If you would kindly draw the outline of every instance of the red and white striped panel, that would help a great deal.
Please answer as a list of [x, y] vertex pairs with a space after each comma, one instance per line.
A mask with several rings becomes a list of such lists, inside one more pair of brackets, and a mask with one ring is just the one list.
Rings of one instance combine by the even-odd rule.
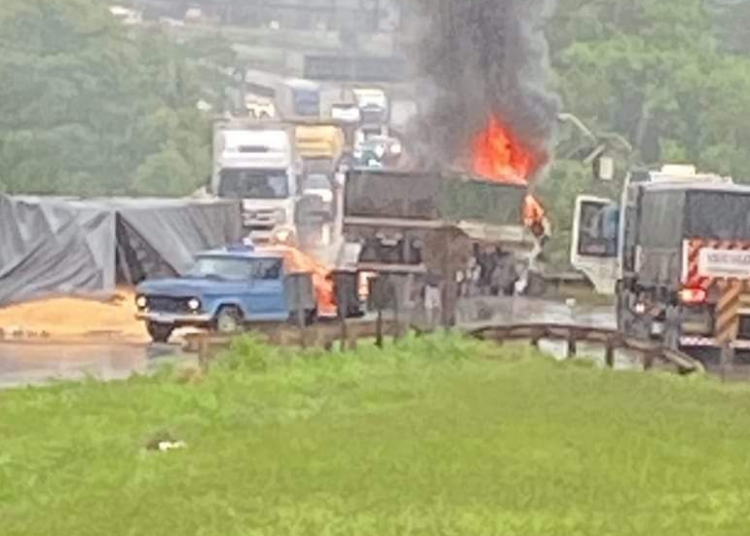
[[686, 347], [718, 347], [719, 345], [715, 338], [702, 337], [696, 336], [682, 336], [679, 341], [681, 346]]
[[[710, 348], [714, 347], [717, 348], [722, 346], [719, 341], [715, 338], [692, 336], [682, 336], [679, 341], [681, 347], [691, 347], [696, 348], [700, 347], [705, 348]], [[746, 340], [734, 340], [729, 343], [729, 346], [734, 349], [742, 350], [746, 350], [750, 349], [750, 341]]]

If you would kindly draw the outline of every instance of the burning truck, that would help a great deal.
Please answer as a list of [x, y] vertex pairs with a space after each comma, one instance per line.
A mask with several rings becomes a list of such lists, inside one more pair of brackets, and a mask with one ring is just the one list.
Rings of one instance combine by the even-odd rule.
[[459, 284], [455, 294], [495, 294], [533, 290], [528, 288], [530, 274], [538, 269], [538, 258], [550, 229], [542, 207], [530, 194], [528, 177], [536, 165], [534, 157], [503, 128], [499, 121], [493, 118], [486, 129], [475, 136], [468, 163], [450, 168], [414, 171], [357, 169], [348, 171], [344, 199], [344, 232], [347, 243], [358, 245], [358, 270], [364, 274], [388, 274], [400, 293], [399, 302], [405, 307], [416, 300], [427, 274], [439, 274], [446, 282]]
[[[537, 262], [551, 230], [543, 208], [533, 196], [533, 183], [544, 177], [552, 156], [559, 106], [558, 98], [546, 90], [548, 68], [547, 45], [542, 28], [552, 8], [548, 0], [421, 0], [424, 34], [417, 37], [417, 70], [426, 84], [421, 89], [420, 115], [409, 136], [415, 172], [356, 170], [350, 172], [346, 182], [344, 230], [348, 240], [361, 245], [359, 267], [365, 271], [399, 273], [402, 279], [412, 280], [421, 272], [438, 272], [447, 284], [464, 283], [476, 273], [483, 292], [528, 291], [529, 274], [540, 268]], [[516, 289], [492, 280], [502, 259], [507, 265], [510, 258], [512, 265], [506, 276], [521, 283]]]

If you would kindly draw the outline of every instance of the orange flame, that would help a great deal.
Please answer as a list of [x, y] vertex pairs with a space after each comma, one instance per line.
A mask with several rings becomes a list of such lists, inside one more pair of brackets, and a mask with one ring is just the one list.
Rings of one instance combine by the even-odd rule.
[[[477, 175], [494, 181], [527, 184], [532, 173], [536, 169], [538, 162], [534, 155], [515, 138], [509, 129], [505, 127], [495, 115], [491, 115], [485, 129], [476, 135], [473, 144], [473, 170]], [[523, 214], [524, 224], [537, 232], [545, 217], [544, 207], [530, 193], [524, 200]]]
[[264, 247], [263, 250], [279, 252], [283, 256], [288, 270], [292, 273], [311, 273], [312, 277], [313, 285], [318, 305], [318, 312], [321, 314], [331, 316], [336, 314], [337, 309], [334, 292], [333, 283], [328, 277], [331, 271], [329, 268], [311, 256], [303, 252], [298, 248], [288, 245], [278, 244]]
[[536, 165], [535, 159], [531, 152], [522, 145], [494, 114], [489, 119], [486, 128], [477, 134], [473, 142], [473, 172], [485, 178], [505, 182], [520, 183], [528, 182], [530, 176]]

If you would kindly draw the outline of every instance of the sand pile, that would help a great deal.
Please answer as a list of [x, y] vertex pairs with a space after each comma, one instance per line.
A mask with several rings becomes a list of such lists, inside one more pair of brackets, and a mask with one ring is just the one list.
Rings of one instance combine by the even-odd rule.
[[120, 289], [111, 300], [105, 302], [79, 298], [63, 297], [30, 302], [0, 309], [0, 328], [8, 338], [21, 331], [25, 337], [44, 337], [53, 339], [68, 338], [112, 336], [133, 340], [148, 340], [144, 324], [135, 318], [136, 310], [133, 291]]
[[[70, 297], [62, 297], [36, 301], [12, 306], [0, 309], [0, 332], [7, 338], [15, 338], [16, 334], [24, 338], [72, 339], [104, 337], [113, 337], [132, 341], [145, 342], [149, 340], [144, 323], [135, 319], [137, 310], [134, 300], [135, 293], [130, 289], [118, 289], [116, 294], [110, 301], [100, 301]], [[332, 281], [328, 279], [329, 269], [310, 256], [293, 247], [281, 246], [274, 246], [266, 249], [282, 253], [291, 272], [311, 272], [321, 314], [330, 315], [337, 313]]]

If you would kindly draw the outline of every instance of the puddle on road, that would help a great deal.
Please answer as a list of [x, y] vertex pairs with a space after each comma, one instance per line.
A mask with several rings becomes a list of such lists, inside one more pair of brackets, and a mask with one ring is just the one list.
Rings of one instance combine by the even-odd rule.
[[[104, 381], [127, 379], [134, 374], [147, 374], [164, 361], [164, 357], [177, 356], [181, 362], [196, 358], [183, 355], [178, 346], [155, 346], [119, 343], [110, 341], [92, 342], [84, 344], [20, 343], [5, 341], [0, 343], [0, 388], [5, 388], [41, 384], [54, 380], [79, 380], [89, 376]], [[476, 315], [476, 307], [490, 307], [494, 313], [493, 323], [510, 323], [527, 321], [607, 327], [614, 323], [614, 316], [608, 308], [585, 308], [569, 307], [564, 304], [518, 298], [510, 300], [501, 298], [492, 300], [468, 300], [463, 311], [470, 316]], [[581, 344], [578, 349], [579, 359], [591, 358], [604, 366], [604, 352], [602, 346]], [[638, 369], [637, 355], [629, 355], [625, 352], [617, 352], [616, 357], [616, 369]], [[542, 340], [541, 349], [561, 359], [566, 356], [566, 344]]]
[[[592, 361], [599, 366], [605, 367], [605, 349], [603, 345], [597, 344], [579, 343], [577, 346], [577, 355], [575, 359]], [[615, 352], [614, 370], [642, 370], [643, 368], [638, 353], [624, 350], [619, 350]], [[540, 350], [553, 356], [560, 361], [567, 359], [567, 343], [563, 341], [542, 340], [540, 343]]]
[[90, 377], [105, 381], [122, 380], [138, 374], [146, 374], [153, 370], [161, 358], [180, 354], [179, 348], [168, 346], [157, 347], [144, 345], [127, 345], [111, 343], [91, 344], [47, 344], [14, 343], [2, 342], [0, 346], [0, 388], [7, 388], [41, 384], [57, 380], [78, 380]]

